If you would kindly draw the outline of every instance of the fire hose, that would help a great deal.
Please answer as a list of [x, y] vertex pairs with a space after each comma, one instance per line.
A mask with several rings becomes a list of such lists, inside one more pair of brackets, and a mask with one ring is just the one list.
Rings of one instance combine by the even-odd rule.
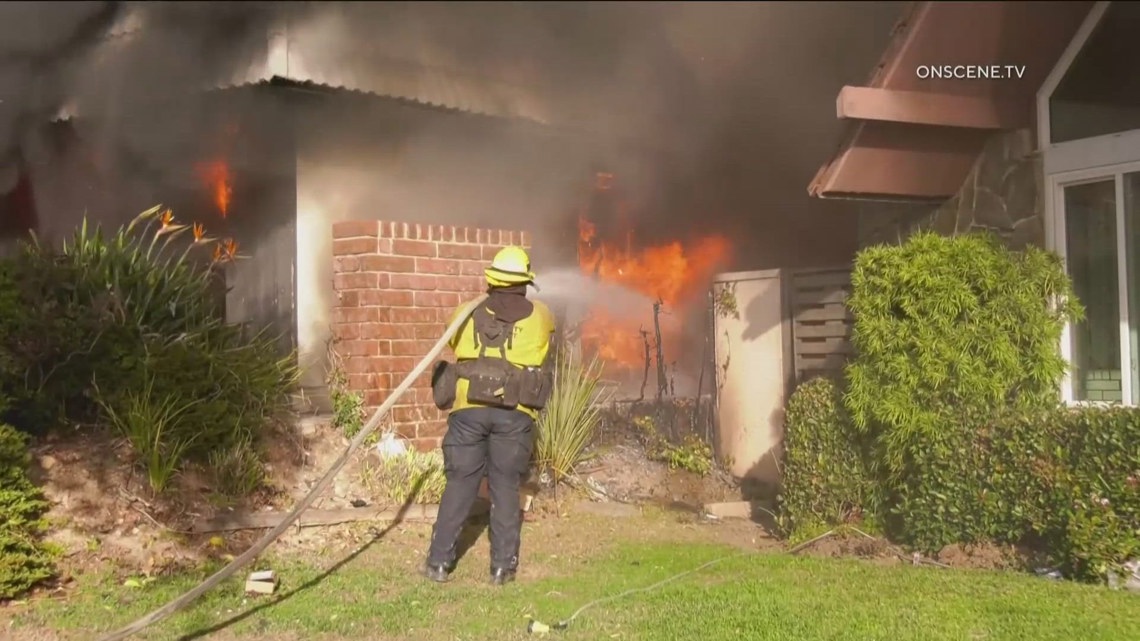
[[227, 579], [240, 569], [255, 559], [296, 521], [299, 517], [329, 485], [368, 436], [375, 430], [397, 401], [428, 368], [479, 304], [487, 298], [487, 294], [483, 294], [466, 304], [438, 341], [367, 421], [345, 450], [318, 482], [281, 522], [268, 532], [246, 551], [200, 584], [159, 608], [120, 629], [102, 637], [98, 641], [117, 641], [125, 639], [170, 616], [182, 609]]

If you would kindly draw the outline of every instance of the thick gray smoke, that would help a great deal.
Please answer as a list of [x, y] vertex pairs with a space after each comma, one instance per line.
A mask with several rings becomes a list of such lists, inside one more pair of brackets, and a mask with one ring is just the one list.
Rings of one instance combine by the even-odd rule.
[[[637, 196], [670, 203], [670, 211], [652, 211], [666, 235], [683, 234], [695, 219], [706, 229], [713, 220], [737, 233], [769, 237], [772, 251], [788, 244], [785, 237], [819, 224], [821, 212], [841, 218], [834, 205], [809, 201], [803, 188], [837, 140], [833, 98], [841, 84], [861, 82], [882, 49], [901, 3], [559, 3], [9, 2], [0, 4], [0, 193], [12, 187], [18, 165], [42, 166], [52, 161], [53, 146], [39, 136], [43, 126], [66, 107], [78, 110], [80, 134], [137, 181], [161, 180], [176, 160], [201, 154], [205, 87], [241, 83], [251, 64], [264, 57], [272, 28], [287, 23], [291, 34], [322, 54], [325, 66], [367, 50], [373, 55], [457, 70], [539, 89], [557, 109], [557, 119], [592, 130], [596, 142], [648, 152], [649, 166], [623, 176]], [[420, 130], [416, 134], [427, 139], [440, 133]]]

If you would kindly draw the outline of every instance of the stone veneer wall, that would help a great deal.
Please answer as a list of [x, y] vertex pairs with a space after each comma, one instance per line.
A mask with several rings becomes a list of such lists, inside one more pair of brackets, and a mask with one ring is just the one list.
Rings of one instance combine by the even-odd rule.
[[865, 203], [859, 216], [859, 248], [875, 244], [900, 242], [919, 230], [930, 230], [947, 235], [983, 230], [992, 231], [1003, 237], [1011, 248], [1019, 248], [1029, 245], [1044, 246], [1044, 180], [1039, 157], [1034, 148], [1034, 136], [1029, 129], [996, 134], [989, 140], [958, 193], [941, 205], [929, 205]]
[[[332, 326], [334, 350], [340, 358], [350, 391], [360, 394], [369, 413], [379, 406], [438, 340], [456, 307], [485, 289], [483, 271], [498, 250], [507, 245], [531, 246], [527, 232], [375, 221], [347, 221], [333, 224], [334, 287], [337, 297]], [[433, 405], [429, 371], [415, 382], [393, 409], [390, 419], [398, 434], [424, 451], [439, 446], [446, 424], [446, 416]], [[450, 350], [445, 350], [443, 357], [450, 357]]]

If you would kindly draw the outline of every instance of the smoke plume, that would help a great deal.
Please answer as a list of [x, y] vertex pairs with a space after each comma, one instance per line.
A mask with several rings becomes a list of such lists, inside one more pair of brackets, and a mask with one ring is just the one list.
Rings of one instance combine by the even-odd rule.
[[[264, 61], [270, 32], [286, 24], [296, 45], [310, 49], [314, 63], [334, 69], [353, 59], [402, 60], [520, 87], [542, 94], [553, 130], [573, 130], [610, 158], [637, 157], [621, 174], [635, 198], [665, 204], [650, 211], [661, 234], [679, 235], [713, 223], [742, 236], [764, 237], [759, 246], [776, 260], [790, 237], [845, 214], [841, 205], [808, 200], [804, 186], [838, 139], [833, 97], [842, 84], [860, 82], [871, 69], [902, 3], [670, 3], [652, 2], [452, 3], [120, 2], [0, 3], [0, 193], [12, 187], [19, 167], [46, 167], [60, 151], [42, 136], [43, 126], [65, 110], [77, 110], [79, 133], [118, 171], [151, 183], [169, 179], [177, 160], [202, 154], [205, 88], [242, 84], [258, 61]], [[503, 167], [487, 177], [516, 173], [521, 157], [505, 158], [501, 150], [517, 148], [504, 136], [482, 135], [468, 154]], [[426, 139], [442, 146], [454, 134], [444, 126], [412, 124], [400, 132], [405, 150]], [[563, 211], [576, 209], [566, 180], [533, 198], [560, 199]], [[394, 208], [427, 209], [426, 205], [391, 203]], [[260, 114], [259, 119], [285, 118], [279, 114]]]

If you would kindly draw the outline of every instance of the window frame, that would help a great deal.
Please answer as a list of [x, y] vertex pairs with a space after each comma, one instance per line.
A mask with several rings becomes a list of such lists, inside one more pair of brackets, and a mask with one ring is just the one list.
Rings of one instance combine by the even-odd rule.
[[[1046, 247], [1059, 255], [1067, 272], [1064, 188], [1072, 186], [1109, 180], [1114, 182], [1120, 339], [1122, 406], [1135, 406], [1140, 403], [1140, 398], [1133, 398], [1133, 368], [1140, 365], [1132, 362], [1129, 302], [1128, 298], [1127, 245], [1124, 211], [1124, 174], [1140, 173], [1140, 129], [1058, 143], [1052, 143], [1050, 99], [1077, 57], [1104, 17], [1112, 2], [1096, 2], [1038, 91], [1036, 99], [1038, 145], [1041, 156], [1044, 179], [1044, 222]], [[1071, 322], [1063, 327], [1059, 349], [1068, 366], [1062, 382], [1061, 397], [1067, 406], [1095, 406], [1118, 405], [1108, 401], [1077, 401], [1073, 400]]]

